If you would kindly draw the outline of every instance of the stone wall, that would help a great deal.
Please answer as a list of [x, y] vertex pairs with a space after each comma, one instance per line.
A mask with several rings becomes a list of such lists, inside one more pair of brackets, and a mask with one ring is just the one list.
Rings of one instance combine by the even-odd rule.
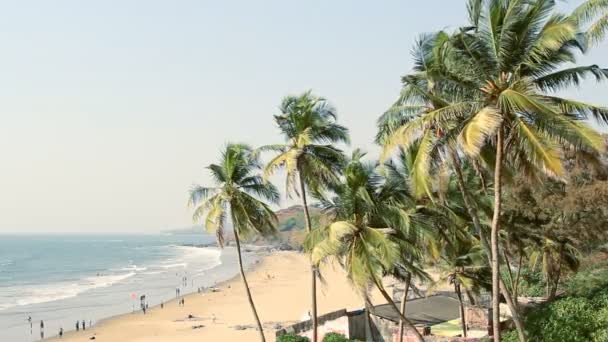
[[[395, 342], [399, 341], [399, 324], [389, 320], [373, 315], [371, 315], [372, 321], [377, 329], [379, 333], [374, 336], [374, 341], [383, 342]], [[403, 340], [404, 342], [417, 341], [415, 335], [408, 331], [406, 327]], [[421, 334], [424, 334], [424, 328], [420, 327], [418, 329]]]
[[[319, 340], [322, 340], [325, 334], [332, 332], [342, 334], [349, 338], [350, 334], [349, 323], [349, 318], [345, 309], [326, 314], [318, 317], [318, 336]], [[312, 338], [312, 320], [307, 320], [282, 329], [276, 332], [276, 336], [280, 336], [286, 334], [291, 333]]]

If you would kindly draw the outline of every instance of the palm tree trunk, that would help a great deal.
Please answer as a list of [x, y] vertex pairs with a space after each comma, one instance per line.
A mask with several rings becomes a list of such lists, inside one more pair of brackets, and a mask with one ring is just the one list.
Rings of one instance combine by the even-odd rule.
[[375, 335], [372, 322], [370, 313], [371, 311], [371, 307], [373, 306], [369, 300], [369, 298], [366, 298], [365, 303], [365, 313], [367, 328], [369, 332], [369, 337], [366, 333], [366, 341], [368, 338], [372, 341], [376, 341]]
[[401, 312], [393, 300], [380, 283], [378, 279], [372, 273], [372, 277], [375, 284], [378, 289], [386, 300], [400, 316], [400, 318], [405, 324], [409, 330], [413, 332], [416, 338], [420, 342], [424, 342], [424, 339], [420, 333], [412, 323]]
[[518, 297], [519, 280], [520, 280], [521, 271], [523, 259], [523, 254], [520, 253], [519, 258], [518, 264], [518, 268], [516, 273], [515, 280], [514, 284], [512, 285], [513, 297], [517, 299]]
[[247, 297], [257, 325], [260, 336], [260, 341], [265, 342], [265, 338], [263, 328], [255, 307], [249, 287], [244, 271], [242, 263], [242, 259], [240, 243], [239, 235], [237, 229], [233, 228], [235, 239], [237, 251], [239, 268], [244, 287], [246, 291]]
[[511, 267], [511, 262], [509, 257], [510, 253], [510, 250], [508, 246], [508, 242], [504, 245], [503, 250], [504, 256], [508, 272], [509, 279], [511, 284], [513, 284], [514, 280], [514, 279]]
[[555, 280], [552, 287], [549, 297], [549, 300], [553, 300], [555, 298], [559, 284], [560, 278], [561, 276], [562, 262], [564, 250], [564, 244], [561, 244], [560, 247], [559, 257], [557, 270], [556, 271]]
[[458, 297], [460, 306], [461, 322], [463, 332], [463, 336], [466, 340], [467, 336], [467, 330], [465, 313], [463, 300], [462, 299], [461, 289], [460, 286], [457, 281], [454, 281], [454, 283], [455, 291]]
[[[311, 273], [312, 277], [311, 282], [312, 308], [312, 312], [313, 334], [312, 342], [318, 342], [318, 331], [317, 306], [316, 285], [317, 271], [314, 265], [313, 266], [311, 262]], [[312, 229], [310, 216], [308, 208], [305, 187], [304, 180], [300, 171], [300, 169], [298, 166], [298, 172], [301, 192], [301, 196], [304, 209], [306, 229], [309, 234]]]
[[[408, 273], [404, 283], [404, 292], [402, 298], [400, 312], [401, 312], [401, 316], [405, 317], [408, 294], [411, 281], [411, 273]], [[400, 319], [399, 330], [399, 342], [403, 342], [403, 337], [405, 325], [404, 319]]]
[[[461, 166], [456, 152], [452, 147], [451, 154], [457, 179], [457, 183], [460, 191], [463, 197], [464, 204], [473, 221], [474, 226], [480, 236], [480, 240], [488, 258], [488, 261], [491, 265], [491, 250], [485, 232], [482, 227], [476, 209], [470, 201], [469, 192], [465, 185]], [[511, 311], [518, 335], [519, 342], [526, 342], [525, 330], [523, 322], [520, 317], [517, 305], [517, 296], [515, 296], [516, 301], [514, 302], [501, 277], [500, 281], [500, 285], [503, 296], [504, 296]], [[520, 261], [520, 269], [521, 267], [521, 259]]]
[[476, 305], [476, 301], [474, 296], [469, 290], [465, 288], [465, 292], [469, 301], [470, 304], [474, 306]]
[[498, 239], [498, 235], [500, 227], [501, 196], [502, 194], [502, 174], [503, 144], [504, 140], [502, 123], [497, 131], [496, 148], [496, 160], [494, 172], [494, 209], [491, 228], [491, 256], [492, 278], [492, 309], [493, 331], [493, 337], [495, 342], [500, 342], [501, 338], [500, 333], [500, 308], [499, 304], [500, 294], [500, 287], [499, 283], [500, 273]]

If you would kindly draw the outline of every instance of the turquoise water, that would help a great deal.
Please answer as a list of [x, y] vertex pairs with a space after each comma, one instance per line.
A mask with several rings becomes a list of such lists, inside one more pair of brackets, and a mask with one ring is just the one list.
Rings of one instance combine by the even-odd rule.
[[[196, 248], [183, 246], [188, 244], [199, 245], [213, 243], [213, 236], [201, 235], [45, 235], [0, 235], [0, 341], [22, 342], [39, 340], [41, 336], [40, 321], [44, 320], [44, 337], [55, 336], [61, 327], [66, 331], [74, 329], [76, 320], [95, 323], [101, 319], [123, 313], [132, 312], [134, 307], [139, 307], [139, 296], [145, 295], [150, 306], [175, 298], [177, 288], [184, 294], [229, 278], [237, 272], [233, 250], [228, 248], [222, 251], [215, 247]], [[245, 255], [248, 262], [253, 260], [251, 255]], [[27, 317], [32, 317], [32, 329]]]

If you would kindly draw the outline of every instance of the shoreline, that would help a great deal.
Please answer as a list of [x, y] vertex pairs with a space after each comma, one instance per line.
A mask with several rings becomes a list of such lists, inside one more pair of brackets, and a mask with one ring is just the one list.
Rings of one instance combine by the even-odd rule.
[[[215, 285], [218, 291], [209, 289], [201, 293], [194, 292], [184, 296], [185, 306], [179, 306], [176, 298], [164, 303], [164, 309], [158, 305], [151, 307], [144, 316], [141, 311], [114, 316], [104, 319], [85, 331], [68, 331], [61, 340], [56, 336], [43, 340], [48, 341], [85, 342], [94, 336], [96, 341], [157, 342], [191, 342], [204, 340], [217, 341], [256, 341], [259, 337], [238, 271], [237, 275]], [[307, 257], [302, 253], [290, 251], [277, 251], [263, 255], [245, 271], [258, 313], [263, 323], [265, 335], [268, 341], [275, 341], [275, 331], [287, 325], [301, 321], [310, 309], [309, 266]], [[342, 269], [335, 265], [325, 265], [322, 270], [327, 282], [319, 285], [318, 299], [319, 313], [328, 312], [344, 308], [351, 310], [364, 307], [363, 302], [350, 285]], [[373, 295], [379, 299], [380, 295]]]
[[[144, 316], [140, 308], [134, 311], [115, 315], [98, 320], [92, 327], [84, 331], [80, 331], [70, 330], [64, 333], [64, 335], [62, 339], [57, 336], [50, 337], [39, 341], [43, 342], [50, 341], [62, 341], [73, 335], [79, 334], [84, 335], [88, 331], [95, 332], [95, 328], [102, 328], [104, 324], [111, 323], [115, 320], [119, 320], [122, 318], [140, 315], [140, 316], [144, 317], [156, 310], [161, 310], [161, 303], [148, 308]], [[199, 296], [209, 293], [214, 293], [213, 289], [220, 289], [231, 282], [237, 281], [240, 277], [240, 273], [238, 271], [235, 275], [225, 280], [220, 281], [213, 286], [207, 287], [199, 293], [197, 292], [189, 292], [178, 298], [173, 298], [163, 303], [163, 306], [176, 303], [184, 297], [184, 301], [190, 297]], [[268, 251], [258, 253], [261, 255], [256, 255], [257, 259], [250, 264], [244, 267], [245, 272], [251, 272], [262, 263], [263, 259], [271, 256]], [[216, 246], [212, 244], [210, 245], [181, 245], [184, 247], [203, 248]], [[260, 254], [265, 253], [265, 256]]]
[[[73, 328], [64, 330], [63, 338], [59, 338], [58, 333], [56, 333], [51, 336], [35, 340], [40, 342], [53, 341], [63, 341], [73, 335], [89, 335], [94, 336], [96, 328], [101, 327], [107, 323], [112, 321], [140, 315], [144, 317], [156, 310], [161, 310], [161, 302], [149, 307], [144, 315], [141, 309], [136, 308], [132, 311], [128, 312], [120, 313], [103, 318], [97, 320], [94, 325], [84, 330], [77, 331]], [[174, 297], [166, 301], [161, 301], [164, 307], [170, 304], [175, 304], [183, 298], [186, 300], [190, 297], [204, 295], [202, 294], [211, 293], [213, 289], [218, 289], [240, 278], [240, 273], [235, 269], [236, 273], [228, 278], [217, 282], [209, 286], [201, 287], [202, 291], [200, 293], [193, 289], [191, 291], [177, 297]], [[243, 250], [243, 255], [247, 254], [252, 261], [245, 261], [244, 269], [246, 273], [254, 271], [257, 266], [261, 264], [263, 259], [271, 256], [273, 252], [268, 247], [259, 247], [259, 250], [251, 249]], [[202, 248], [215, 247], [218, 245], [214, 242], [205, 244], [180, 244], [179, 247], [194, 248]], [[222, 263], [227, 256], [222, 253], [221, 257]], [[206, 270], [211, 271], [216, 267]], [[231, 245], [226, 247], [233, 248]], [[90, 334], [92, 331], [93, 335]]]

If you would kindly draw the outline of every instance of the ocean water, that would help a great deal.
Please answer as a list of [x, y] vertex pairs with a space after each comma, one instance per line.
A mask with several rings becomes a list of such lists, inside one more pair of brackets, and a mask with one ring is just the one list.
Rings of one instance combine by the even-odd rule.
[[[76, 320], [95, 323], [107, 317], [132, 312], [140, 306], [140, 296], [145, 295], [147, 303], [151, 307], [175, 298], [177, 288], [183, 294], [194, 292], [200, 287], [208, 287], [232, 277], [238, 272], [234, 248], [226, 248], [222, 250], [215, 247], [191, 247], [186, 245], [210, 244], [214, 239], [210, 235], [0, 235], [0, 341], [27, 342], [41, 340], [40, 320], [44, 320], [44, 337], [56, 336], [61, 326], [66, 332], [75, 329]], [[245, 252], [245, 264], [252, 264], [255, 260], [255, 255]], [[28, 321], [28, 317], [32, 317], [32, 325]], [[138, 309], [134, 314], [143, 314]]]

